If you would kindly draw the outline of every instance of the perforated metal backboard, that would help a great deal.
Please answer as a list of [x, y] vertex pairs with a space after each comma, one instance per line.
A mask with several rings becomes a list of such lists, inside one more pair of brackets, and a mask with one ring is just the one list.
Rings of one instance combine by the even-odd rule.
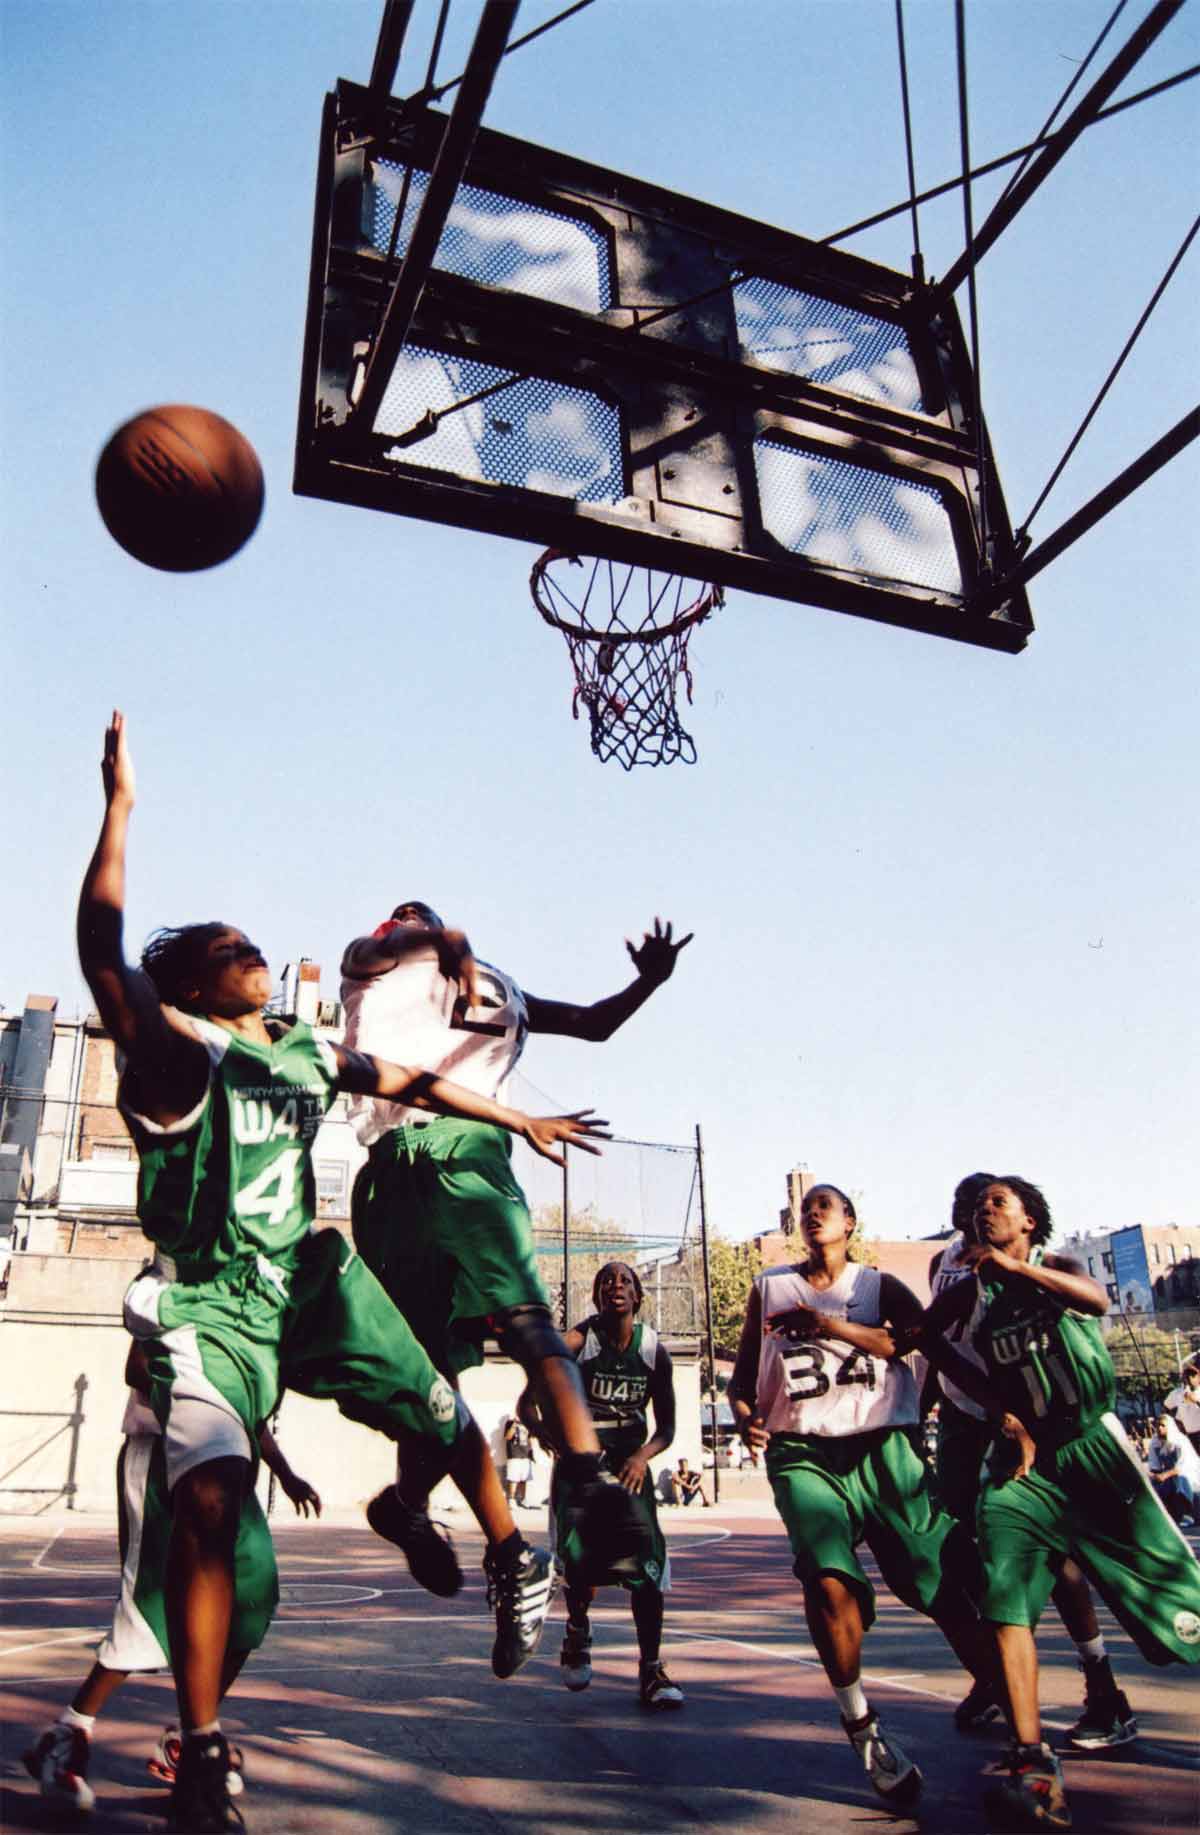
[[480, 129], [401, 351], [369, 416], [356, 411], [365, 365], [433, 170], [447, 117], [343, 83], [325, 102], [294, 486], [297, 492], [501, 534], [577, 554], [604, 556], [1015, 652], [1032, 627], [1023, 593], [985, 610], [982, 591], [1016, 559], [1004, 506], [971, 412], [971, 375], [953, 303], [938, 304], [906, 275], [571, 158]]

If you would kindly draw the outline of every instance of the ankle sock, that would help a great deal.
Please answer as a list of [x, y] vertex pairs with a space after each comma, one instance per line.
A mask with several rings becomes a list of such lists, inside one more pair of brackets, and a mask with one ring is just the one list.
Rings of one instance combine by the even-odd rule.
[[69, 1706], [60, 1714], [58, 1724], [81, 1730], [90, 1737], [94, 1727], [96, 1716], [83, 1714]]
[[208, 1738], [220, 1732], [220, 1722], [218, 1718], [206, 1723], [201, 1724], [187, 1730], [183, 1736], [185, 1739], [202, 1738]]
[[854, 1723], [864, 1720], [870, 1713], [869, 1705], [860, 1679], [845, 1687], [834, 1687], [834, 1691], [843, 1719], [848, 1723]]
[[1098, 1635], [1090, 1640], [1077, 1641], [1076, 1646], [1081, 1661], [1087, 1666], [1104, 1660], [1107, 1654], [1104, 1639], [1102, 1635]]

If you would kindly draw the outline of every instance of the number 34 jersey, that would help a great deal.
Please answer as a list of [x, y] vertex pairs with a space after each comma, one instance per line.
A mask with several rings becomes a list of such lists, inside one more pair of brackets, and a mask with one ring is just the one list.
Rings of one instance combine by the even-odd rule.
[[836, 1338], [817, 1336], [791, 1338], [769, 1328], [771, 1317], [805, 1306], [836, 1319], [866, 1326], [881, 1325], [881, 1273], [865, 1265], [850, 1263], [831, 1287], [819, 1290], [811, 1286], [796, 1265], [770, 1269], [757, 1276], [763, 1323], [756, 1394], [758, 1410], [769, 1432], [803, 1436], [844, 1437], [879, 1429], [914, 1424], [918, 1419], [918, 1400], [913, 1376], [902, 1360], [877, 1358]]

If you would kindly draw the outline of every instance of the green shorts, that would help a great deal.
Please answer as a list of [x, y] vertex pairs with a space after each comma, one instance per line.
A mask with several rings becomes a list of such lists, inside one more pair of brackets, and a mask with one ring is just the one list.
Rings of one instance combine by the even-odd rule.
[[839, 1437], [773, 1435], [767, 1448], [766, 1465], [776, 1504], [788, 1533], [796, 1575], [803, 1583], [829, 1573], [846, 1580], [859, 1596], [865, 1628], [875, 1617], [873, 1589], [856, 1555], [856, 1545], [864, 1539], [874, 1554], [886, 1583], [904, 1604], [932, 1616], [944, 1587], [956, 1589], [964, 1585], [963, 1561], [969, 1557], [969, 1543], [952, 1517], [937, 1503], [925, 1465], [902, 1427]]
[[174, 1282], [154, 1266], [134, 1280], [126, 1296], [125, 1323], [146, 1352], [152, 1407], [164, 1431], [167, 1472], [171, 1487], [193, 1466], [221, 1457], [257, 1458], [257, 1435], [286, 1387], [315, 1398], [335, 1400], [343, 1414], [394, 1439], [414, 1433], [452, 1445], [460, 1430], [455, 1396], [360, 1257], [338, 1232], [329, 1228], [303, 1237], [284, 1267], [245, 1257], [217, 1279], [201, 1283]]
[[[163, 1437], [156, 1434], [134, 1434], [126, 1438], [117, 1461], [119, 1538], [122, 1567], [119, 1596], [109, 1632], [97, 1650], [97, 1661], [108, 1669], [138, 1672], [169, 1668], [165, 1594], [167, 1550], [172, 1521]], [[228, 1645], [231, 1651], [249, 1651], [262, 1644], [279, 1598], [276, 1562], [268, 1524], [254, 1491], [250, 1490], [241, 1509], [235, 1552], [235, 1597]]]
[[938, 1496], [949, 1513], [973, 1530], [985, 1458], [996, 1433], [995, 1424], [969, 1415], [942, 1394], [938, 1408], [936, 1466]]
[[979, 1546], [984, 1568], [983, 1616], [993, 1623], [1036, 1627], [1067, 1554], [1074, 1557], [1147, 1660], [1157, 1665], [1200, 1662], [1200, 1564], [1150, 1486], [1115, 1417], [1106, 1415], [1085, 1433], [1058, 1448], [1044, 1451], [1029, 1476], [985, 1487], [978, 1511]]
[[521, 1305], [549, 1305], [537, 1268], [529, 1209], [511, 1168], [511, 1139], [507, 1132], [488, 1124], [440, 1118], [391, 1130], [375, 1144], [355, 1183], [352, 1207], [354, 1242], [439, 1368], [450, 1374], [482, 1362], [482, 1344], [494, 1316]]
[[[651, 1532], [650, 1548], [633, 1570], [613, 1573], [591, 1584], [620, 1585], [632, 1591], [646, 1586], [664, 1593], [670, 1590], [670, 1567], [665, 1540], [658, 1521], [654, 1481], [648, 1468], [641, 1488], [634, 1501]], [[569, 1489], [560, 1479], [560, 1465], [556, 1462], [552, 1479], [550, 1503], [550, 1540], [569, 1586], [572, 1569], [577, 1565], [580, 1553], [576, 1534], [567, 1528], [564, 1518]], [[611, 1472], [617, 1472], [624, 1461], [603, 1454], [604, 1463]]]

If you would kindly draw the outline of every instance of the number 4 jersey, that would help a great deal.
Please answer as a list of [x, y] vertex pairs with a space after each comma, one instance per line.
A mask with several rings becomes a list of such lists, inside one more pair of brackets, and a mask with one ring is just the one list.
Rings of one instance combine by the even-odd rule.
[[763, 1326], [756, 1393], [758, 1410], [769, 1432], [803, 1436], [844, 1437], [874, 1430], [913, 1424], [918, 1420], [918, 1400], [913, 1376], [902, 1360], [877, 1358], [838, 1339], [814, 1336], [793, 1339], [769, 1328], [771, 1319], [803, 1305], [831, 1317], [866, 1326], [882, 1325], [880, 1271], [851, 1262], [830, 1288], [818, 1290], [810, 1285], [796, 1265], [767, 1270], [756, 1278], [761, 1302]]

